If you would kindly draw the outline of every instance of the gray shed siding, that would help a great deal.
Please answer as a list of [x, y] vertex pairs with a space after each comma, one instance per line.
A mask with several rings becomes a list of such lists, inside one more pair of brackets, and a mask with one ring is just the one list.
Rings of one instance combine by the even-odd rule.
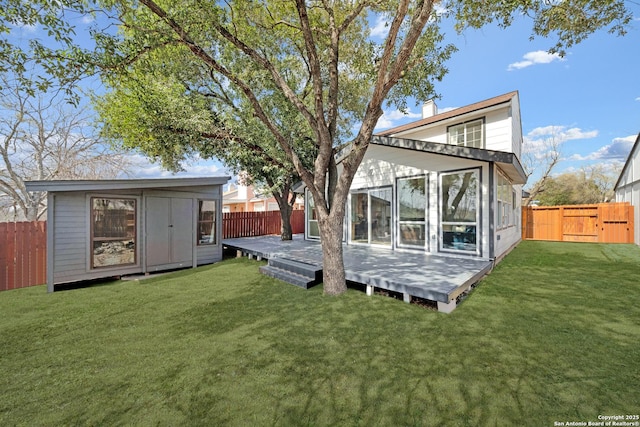
[[[221, 184], [209, 185], [144, 189], [117, 189], [90, 191], [85, 190], [73, 191], [53, 191], [49, 193], [47, 279], [50, 292], [54, 285], [108, 277], [156, 271], [178, 267], [203, 265], [220, 261], [223, 257], [222, 234], [222, 197]], [[113, 197], [134, 198], [136, 202], [136, 264], [131, 265], [97, 268], [92, 268], [90, 244], [91, 234], [90, 218], [92, 197]], [[146, 233], [145, 229], [146, 201], [148, 197], [178, 198], [190, 201], [192, 214], [189, 220], [192, 226], [187, 239], [191, 241], [192, 253], [191, 261], [186, 265], [169, 264], [148, 268], [146, 264]], [[216, 204], [216, 244], [198, 246], [196, 240], [198, 221], [198, 204], [200, 200], [213, 200]]]

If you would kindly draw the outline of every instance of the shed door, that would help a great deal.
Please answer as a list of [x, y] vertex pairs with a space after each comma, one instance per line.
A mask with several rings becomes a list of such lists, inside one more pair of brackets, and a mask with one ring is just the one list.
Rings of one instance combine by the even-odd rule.
[[193, 258], [193, 203], [191, 199], [160, 197], [148, 197], [146, 203], [146, 265], [150, 267], [159, 266], [178, 267], [191, 265]]

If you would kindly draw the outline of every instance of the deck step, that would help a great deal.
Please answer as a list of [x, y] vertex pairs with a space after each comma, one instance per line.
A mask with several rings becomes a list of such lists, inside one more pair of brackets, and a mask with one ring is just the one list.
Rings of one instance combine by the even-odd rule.
[[295, 285], [307, 289], [322, 282], [322, 268], [315, 265], [305, 263], [281, 257], [272, 257], [269, 261], [267, 266], [260, 267], [261, 273]]

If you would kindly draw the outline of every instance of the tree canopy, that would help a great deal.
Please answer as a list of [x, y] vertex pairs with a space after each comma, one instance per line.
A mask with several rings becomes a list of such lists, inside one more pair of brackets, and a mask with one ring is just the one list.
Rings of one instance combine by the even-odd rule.
[[[109, 125], [127, 143], [138, 146], [142, 151], [169, 164], [193, 152], [241, 147], [259, 146], [256, 154], [279, 164], [283, 159], [295, 169], [314, 199], [324, 254], [324, 292], [335, 295], [346, 290], [341, 244], [345, 205], [352, 180], [365, 154], [385, 102], [404, 108], [409, 97], [425, 101], [436, 95], [435, 84], [447, 71], [445, 64], [456, 48], [446, 42], [441, 26], [443, 19], [454, 19], [458, 30], [481, 27], [491, 21], [508, 28], [515, 16], [527, 15], [532, 18], [532, 35], [557, 36], [557, 43], [550, 49], [561, 52], [602, 27], [621, 35], [632, 18], [623, 0], [586, 0], [504, 2], [480, 0], [450, 1], [311, 0], [230, 0], [223, 2], [208, 0], [171, 1], [167, 0], [101, 0], [98, 5], [115, 18], [119, 32], [95, 32], [96, 51], [75, 53], [83, 67], [96, 65], [122, 108], [107, 115]], [[371, 38], [369, 21], [379, 15], [388, 21], [387, 33], [382, 39]], [[21, 0], [4, 0], [17, 8]]]

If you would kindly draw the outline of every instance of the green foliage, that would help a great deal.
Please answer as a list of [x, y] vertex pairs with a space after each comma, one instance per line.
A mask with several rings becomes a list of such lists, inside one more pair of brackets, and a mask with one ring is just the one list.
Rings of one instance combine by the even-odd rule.
[[640, 248], [633, 245], [556, 243], [525, 241], [501, 262], [453, 313], [445, 315], [386, 297], [351, 290], [339, 299], [324, 297], [319, 287], [306, 290], [258, 274], [258, 263], [244, 258], [137, 282], [116, 282], [51, 294], [39, 287], [0, 292], [0, 390], [0, 425], [283, 425], [504, 425], [545, 426], [559, 420], [597, 421], [600, 414], [635, 414], [639, 394], [640, 310], [639, 276]]
[[539, 205], [546, 206], [586, 204], [590, 204], [607, 202], [612, 200], [614, 195], [613, 187], [617, 176], [617, 171], [606, 172], [603, 166], [596, 166], [587, 169], [571, 173], [565, 173], [555, 177], [548, 177], [543, 184], [536, 184], [542, 186], [536, 196]]
[[454, 11], [458, 29], [462, 30], [466, 27], [479, 28], [490, 22], [496, 22], [504, 28], [510, 26], [513, 20], [521, 16], [525, 16], [533, 19], [532, 40], [535, 36], [548, 37], [557, 37], [556, 44], [549, 50], [564, 55], [567, 49], [585, 39], [592, 33], [600, 29], [606, 29], [609, 33], [617, 35], [625, 35], [633, 16], [622, 0], [555, 0], [497, 1], [467, 0], [460, 2], [449, 2], [448, 6]]

